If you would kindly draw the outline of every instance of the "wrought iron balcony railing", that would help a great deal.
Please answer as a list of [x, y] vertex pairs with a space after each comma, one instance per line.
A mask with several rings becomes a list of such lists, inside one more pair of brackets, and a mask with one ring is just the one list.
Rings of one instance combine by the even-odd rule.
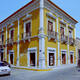
[[67, 44], [68, 42], [68, 36], [64, 35], [61, 35], [61, 43], [63, 43]]
[[74, 45], [75, 43], [75, 39], [73, 38], [69, 38], [69, 43], [70, 45]]
[[54, 39], [52, 40], [56, 41], [57, 39], [58, 33], [54, 31], [50, 32], [52, 31], [48, 31], [48, 40]]
[[8, 39], [7, 40], [7, 44], [12, 44], [13, 46], [14, 41], [15, 40], [10, 38]]
[[31, 32], [28, 33], [24, 32], [23, 34], [22, 32], [22, 40], [29, 40], [31, 36]]

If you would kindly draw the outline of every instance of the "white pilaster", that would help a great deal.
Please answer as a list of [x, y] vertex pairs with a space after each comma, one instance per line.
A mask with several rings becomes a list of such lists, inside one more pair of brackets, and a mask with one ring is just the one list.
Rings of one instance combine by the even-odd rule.
[[6, 26], [6, 42], [5, 46], [6, 44], [5, 51], [5, 59], [7, 62], [7, 24]]
[[39, 34], [39, 68], [45, 68], [45, 43], [44, 30], [44, 8], [43, 10], [44, 6], [44, 0], [40, 0], [40, 21]]
[[[60, 44], [59, 37], [59, 33], [58, 35], [58, 67], [60, 64]], [[58, 32], [58, 27], [59, 29], [58, 24], [59, 24], [58, 19], [58, 15], [57, 18], [57, 34]]]
[[[68, 59], [67, 57], [68, 61], [68, 64], [70, 64], [70, 57], [69, 46], [69, 39], [68, 37], [68, 42], [67, 47], [68, 57], [67, 55]], [[67, 37], [68, 35], [68, 24], [66, 24], [67, 30]]]
[[18, 33], [17, 37], [18, 35], [17, 46], [17, 66], [19, 66], [19, 29], [20, 25], [19, 27], [20, 23], [19, 18], [18, 20]]
[[[75, 44], [76, 54], [76, 66], [77, 64], [78, 58], [78, 54], [77, 47]], [[76, 27], [74, 28], [75, 36], [75, 41], [76, 39]]]

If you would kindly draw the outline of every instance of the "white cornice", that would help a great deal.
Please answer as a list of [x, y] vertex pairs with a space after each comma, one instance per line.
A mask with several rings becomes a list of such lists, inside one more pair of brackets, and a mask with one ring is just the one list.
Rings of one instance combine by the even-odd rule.
[[44, 7], [47, 9], [51, 12], [56, 13], [56, 16], [57, 14], [60, 18], [64, 19], [67, 23], [70, 23], [74, 25], [77, 23], [68, 16], [61, 11], [49, 2], [50, 1], [44, 0], [45, 1], [44, 4], [45, 2]]
[[46, 13], [46, 15], [54, 19], [56, 19], [56, 18], [53, 14], [49, 12], [50, 13]]
[[33, 11], [34, 10], [38, 9], [40, 7], [39, 4], [39, 0], [35, 0], [34, 2], [26, 7], [20, 11], [16, 13], [16, 14], [9, 18], [7, 20], [0, 24], [0, 28], [2, 27], [6, 27], [4, 26], [8, 25], [22, 17], [26, 15], [26, 13], [29, 13]]

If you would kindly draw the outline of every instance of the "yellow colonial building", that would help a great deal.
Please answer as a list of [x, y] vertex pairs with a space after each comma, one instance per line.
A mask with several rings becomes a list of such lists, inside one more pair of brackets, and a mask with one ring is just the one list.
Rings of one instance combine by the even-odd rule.
[[9, 62], [12, 65], [19, 68], [25, 68], [31, 70], [49, 70], [57, 66], [67, 65], [67, 64], [71, 65], [72, 64], [76, 64], [77, 59], [77, 55], [76, 50], [77, 50], [75, 44], [76, 35], [75, 34], [75, 24], [78, 23], [77, 21], [60, 8], [52, 2], [49, 0], [33, 0], [27, 4], [17, 11], [4, 20], [0, 23], [0, 33], [1, 39], [0, 48], [1, 46], [0, 53], [0, 59], [1, 61], [5, 60]]

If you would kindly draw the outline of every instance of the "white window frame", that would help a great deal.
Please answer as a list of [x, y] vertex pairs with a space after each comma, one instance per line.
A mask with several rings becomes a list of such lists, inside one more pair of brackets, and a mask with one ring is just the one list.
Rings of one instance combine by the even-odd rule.
[[[11, 31], [16, 29], [12, 28], [9, 30], [9, 39], [11, 39]], [[14, 38], [14, 34], [13, 32], [13, 36]]]
[[[28, 67], [35, 68], [37, 68], [37, 47], [33, 47], [35, 48], [28, 48], [27, 61]], [[30, 53], [35, 53], [35, 66], [30, 66]]]
[[48, 30], [48, 21], [49, 21], [53, 23], [53, 31], [55, 31], [55, 25], [56, 21], [53, 19], [47, 18], [47, 32]]
[[9, 50], [9, 62], [11, 65], [10, 58], [10, 54], [13, 54], [13, 66], [14, 64], [14, 50]]
[[[50, 68], [54, 68], [56, 65], [56, 48], [54, 48], [48, 47], [47, 50], [47, 66]], [[49, 53], [53, 53], [55, 57], [55, 62], [54, 66], [49, 66]]]
[[[70, 56], [71, 54], [73, 55], [73, 64], [74, 64], [74, 51], [70, 51]], [[71, 61], [70, 61], [70, 64], [71, 64]], [[70, 60], [71, 60], [71, 59]]]
[[25, 23], [24, 21], [24, 34], [26, 31], [26, 24], [30, 22], [31, 24], [30, 28], [31, 34], [32, 36], [32, 20], [30, 19], [31, 20], [27, 20]]
[[62, 64], [62, 55], [63, 53], [62, 52], [66, 52], [64, 53], [66, 56], [66, 63], [67, 65], [67, 50], [61, 50], [61, 63], [62, 65], [66, 65], [65, 64]]

